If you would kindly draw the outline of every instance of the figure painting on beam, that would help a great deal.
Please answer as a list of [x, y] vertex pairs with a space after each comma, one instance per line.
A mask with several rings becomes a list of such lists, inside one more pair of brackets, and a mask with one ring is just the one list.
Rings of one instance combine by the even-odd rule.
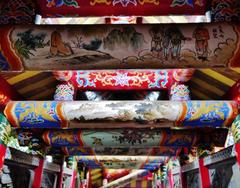
[[[0, 37], [0, 41], [3, 69], [12, 69], [43, 70], [52, 70], [56, 69], [60, 70], [69, 69], [108, 69], [141, 68], [162, 68], [191, 67], [222, 67], [231, 66], [229, 67], [239, 66], [239, 61], [237, 61], [240, 43], [239, 34], [239, 27], [228, 24], [207, 24], [203, 25], [154, 25], [122, 26], [118, 25], [112, 26], [106, 25], [101, 27], [93, 26], [84, 26], [70, 27], [67, 29], [59, 27], [37, 27], [25, 28], [20, 26], [12, 28], [1, 28], [1, 34], [7, 37]], [[9, 66], [4, 62], [8, 60]]]

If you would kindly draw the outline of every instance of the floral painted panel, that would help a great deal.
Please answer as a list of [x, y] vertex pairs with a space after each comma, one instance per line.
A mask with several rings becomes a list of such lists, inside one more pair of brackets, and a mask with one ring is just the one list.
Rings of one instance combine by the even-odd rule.
[[120, 16], [130, 16], [135, 15], [139, 16], [160, 15], [183, 14], [204, 14], [206, 10], [206, 0], [145, 0], [37, 0], [40, 8], [41, 14], [44, 17], [51, 16], [55, 17], [66, 16], [82, 16], [86, 17], [93, 16], [113, 16], [111, 15]]

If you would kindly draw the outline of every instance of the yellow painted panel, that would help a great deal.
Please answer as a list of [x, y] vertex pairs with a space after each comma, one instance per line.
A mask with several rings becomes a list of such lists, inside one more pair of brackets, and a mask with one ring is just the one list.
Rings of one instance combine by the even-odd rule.
[[232, 70], [240, 74], [240, 68], [231, 68]]
[[131, 181], [130, 187], [133, 188], [135, 188], [137, 184], [136, 181]]
[[234, 85], [235, 83], [235, 81], [215, 71], [210, 69], [201, 69], [200, 71], [209, 76], [225, 84], [226, 85], [230, 86], [230, 87]]
[[145, 180], [143, 180], [141, 184], [142, 184], [142, 188], [146, 188], [147, 186], [147, 181]]
[[28, 71], [26, 72], [25, 72], [9, 79], [8, 78], [7, 82], [12, 85], [17, 83], [21, 81], [36, 75], [42, 73], [39, 71]]
[[41, 88], [50, 83], [55, 81], [55, 78], [51, 77], [47, 77], [47, 78], [40, 81], [36, 83], [32, 83], [25, 86], [27, 87], [23, 87], [17, 91], [20, 92], [18, 93], [22, 94], [26, 93], [30, 91], [32, 91], [36, 89]]
[[92, 169], [91, 172], [91, 174], [102, 173], [102, 170], [100, 169]]

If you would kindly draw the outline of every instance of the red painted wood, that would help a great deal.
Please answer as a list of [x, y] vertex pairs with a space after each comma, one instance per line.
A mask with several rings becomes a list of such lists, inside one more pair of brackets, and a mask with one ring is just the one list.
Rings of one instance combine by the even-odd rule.
[[179, 175], [181, 179], [181, 182], [182, 188], [186, 188], [187, 186], [187, 180], [185, 174], [183, 173], [181, 167], [180, 169], [180, 175]]
[[6, 152], [6, 148], [7, 149], [5, 145], [1, 144], [0, 145], [0, 173], [1, 173], [3, 166]]
[[32, 188], [40, 188], [41, 186], [43, 171], [44, 163], [44, 159], [40, 159], [39, 164], [39, 165], [36, 169], [35, 167], [34, 174], [34, 178]]
[[91, 169], [89, 169], [88, 171], [87, 182], [88, 180], [87, 184], [87, 188], [91, 188], [92, 184], [91, 177]]
[[76, 182], [77, 171], [74, 169], [72, 174], [71, 185], [70, 183], [70, 188], [75, 188]]
[[83, 90], [149, 90], [170, 89], [173, 83], [182, 83], [190, 80], [194, 72], [194, 69], [177, 69], [173, 70], [169, 69], [161, 70], [155, 70], [151, 69], [147, 70], [122, 70], [101, 70], [79, 71], [55, 71], [54, 75], [58, 80], [67, 82], [68, 80], [76, 88], [82, 91]]
[[239, 105], [240, 103], [240, 80], [238, 80], [229, 90], [223, 97], [226, 99], [231, 100], [235, 100]]
[[174, 183], [173, 176], [171, 168], [168, 172], [169, 180], [169, 188], [174, 188]]
[[204, 166], [204, 162], [203, 158], [201, 159], [199, 159], [199, 169], [201, 180], [201, 187], [204, 188], [210, 188], [211, 186], [209, 172], [208, 168]]
[[16, 92], [16, 90], [14, 90], [8, 82], [0, 76], [0, 87], [1, 85], [0, 90], [0, 110], [3, 110], [7, 103], [11, 100], [18, 100], [22, 98], [19, 93]]
[[236, 157], [239, 167], [240, 165], [240, 143], [236, 143], [235, 145]]
[[191, 15], [195, 14], [197, 15], [201, 14], [205, 14], [206, 10], [206, 4], [207, 6], [206, 0], [183, 1], [179, 1], [175, 0], [160, 0], [162, 1], [157, 0], [153, 1], [141, 0], [130, 0], [126, 1], [112, 0], [101, 0], [103, 1], [95, 0], [74, 0], [75, 4], [73, 5], [68, 5], [64, 3], [58, 3], [64, 1], [48, 0], [49, 1], [43, 0], [38, 0], [37, 2], [39, 6], [40, 10], [40, 14], [44, 17], [50, 17], [48, 16], [57, 17], [69, 15], [74, 16], [82, 16], [86, 17], [91, 16], [137, 16], [167, 15], [176, 14], [184, 14]]
[[63, 178], [64, 172], [63, 165], [61, 165], [60, 171], [58, 175], [57, 186], [57, 188], [62, 188]]

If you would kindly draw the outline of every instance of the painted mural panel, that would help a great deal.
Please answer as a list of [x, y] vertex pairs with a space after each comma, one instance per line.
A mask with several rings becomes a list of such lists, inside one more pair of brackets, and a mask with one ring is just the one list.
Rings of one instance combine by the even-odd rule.
[[76, 125], [77, 128], [89, 128], [90, 125], [95, 125], [95, 128], [104, 128], [104, 123], [113, 123], [117, 126], [127, 122], [130, 124], [135, 124], [139, 127], [144, 124], [148, 124], [154, 127], [154, 124], [168, 126], [211, 127], [229, 126], [237, 115], [237, 104], [232, 101], [190, 101], [186, 102], [174, 101], [156, 101], [158, 102], [145, 101], [141, 102], [137, 101], [80, 101], [68, 102], [46, 101], [21, 101], [17, 102], [9, 102], [4, 112], [10, 122], [14, 127], [43, 128], [54, 128], [67, 127], [72, 124]]
[[85, 17], [94, 16], [113, 16], [111, 15], [120, 16], [127, 16], [127, 15], [131, 16], [135, 15], [139, 16], [156, 15], [186, 14], [204, 14], [206, 10], [206, 0], [144, 0], [125, 0], [127, 1], [119, 0], [70, 0], [72, 1], [64, 0], [37, 0], [40, 8], [41, 14], [45, 17], [51, 16], [55, 17], [66, 16], [87, 16]]
[[239, 37], [240, 31], [238, 24], [217, 23], [219, 24], [205, 24], [157, 25], [101, 25], [68, 26], [70, 27], [56, 26], [2, 27], [0, 36], [1, 55], [7, 60], [8, 65], [4, 64], [5, 69], [16, 70], [26, 69], [27, 70], [64, 70], [68, 69], [72, 70], [81, 69], [127, 69], [160, 68], [195, 67], [199, 68], [210, 67], [235, 67], [239, 66], [239, 51], [240, 41]]
[[186, 130], [184, 131], [167, 130], [163, 129], [150, 130], [140, 129], [142, 130], [128, 129], [123, 130], [119, 129], [111, 129], [107, 131], [106, 130], [102, 131], [101, 130], [95, 131], [85, 130], [81, 131], [77, 130], [61, 130], [47, 131], [43, 134], [43, 138], [45, 142], [49, 145], [59, 147], [67, 147], [80, 146], [96, 148], [97, 147], [112, 147], [116, 148], [137, 147], [149, 147], [166, 146], [183, 147], [181, 146], [189, 147], [195, 144], [198, 140], [199, 135], [195, 132]]
[[89, 155], [107, 155], [110, 153], [113, 155], [124, 155], [129, 156], [127, 155], [147, 156], [177, 156], [180, 152], [183, 149], [180, 147], [163, 147], [143, 148], [134, 148], [130, 147], [124, 148], [114, 147], [116, 148], [111, 147], [107, 147], [100, 146], [93, 148], [73, 147], [65, 147], [61, 149], [64, 151], [65, 155], [72, 155], [76, 156]]
[[79, 146], [89, 148], [105, 147], [114, 148], [148, 148], [160, 146], [179, 147], [188, 147], [200, 145], [203, 143], [207, 146], [211, 146], [222, 147], [225, 143], [226, 138], [228, 129], [220, 129], [197, 130], [182, 130], [160, 129], [147, 130], [145, 129], [119, 129], [97, 130], [93, 131], [85, 130], [55, 130], [45, 131], [42, 136], [42, 137], [46, 144], [56, 147], [72, 147]]

